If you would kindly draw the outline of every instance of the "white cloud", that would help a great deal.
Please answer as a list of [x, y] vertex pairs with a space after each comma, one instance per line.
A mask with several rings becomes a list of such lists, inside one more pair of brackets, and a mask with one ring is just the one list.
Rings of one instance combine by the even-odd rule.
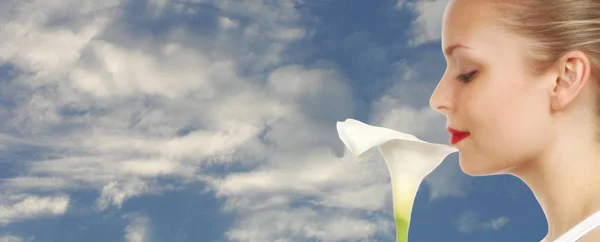
[[239, 27], [239, 22], [230, 18], [221, 16], [219, 18], [219, 23], [222, 28], [226, 29], [230, 29]]
[[129, 218], [133, 221], [125, 228], [125, 240], [128, 242], [146, 242], [150, 240], [149, 233], [149, 222], [150, 222], [148, 218], [144, 216], [134, 215], [129, 215], [125, 218]]
[[391, 225], [389, 221], [373, 221], [373, 219], [360, 219], [348, 214], [332, 211], [317, 211], [307, 208], [288, 208], [288, 210], [281, 209], [261, 211], [261, 216], [255, 216], [243, 217], [238, 222], [244, 224], [244, 227], [239, 229], [228, 232], [228, 237], [233, 241], [295, 241], [303, 239], [308, 239], [320, 241], [363, 241], [368, 238], [367, 235], [371, 235], [379, 232], [386, 232]]
[[156, 17], [156, 16], [160, 15], [163, 11], [168, 2], [167, 0], [149, 0], [147, 3], [147, 8], [149, 8], [148, 10], [152, 15]]
[[[119, 31], [119, 23], [112, 23], [110, 18], [120, 16], [104, 9], [118, 6], [118, 2], [106, 3], [96, 11], [72, 12], [66, 3], [58, 1], [40, 17], [31, 16], [24, 10], [39, 7], [48, 1], [35, 1], [28, 3], [10, 2], [24, 11], [17, 11], [1, 35], [3, 39], [11, 40], [0, 51], [0, 60], [16, 66], [24, 74], [13, 80], [29, 84], [30, 101], [20, 103], [11, 120], [13, 127], [24, 133], [23, 138], [8, 140], [9, 147], [19, 143], [33, 144], [32, 138], [26, 136], [32, 133], [50, 140], [49, 148], [65, 151], [59, 157], [29, 163], [31, 177], [14, 177], [6, 179], [2, 186], [14, 192], [21, 190], [49, 190], [61, 188], [73, 189], [89, 186], [102, 190], [98, 203], [102, 209], [109, 204], [120, 205], [127, 198], [150, 192], [152, 188], [146, 186], [144, 180], [159, 176], [177, 176], [188, 177], [195, 172], [200, 162], [226, 156], [226, 162], [235, 158], [249, 158], [260, 154], [261, 145], [256, 137], [263, 128], [285, 112], [275, 99], [265, 95], [262, 88], [236, 76], [237, 59], [219, 55], [227, 49], [210, 52], [187, 45], [181, 40], [192, 39], [193, 35], [180, 35], [176, 29], [166, 43], [151, 42], [121, 32], [116, 39], [109, 34]], [[51, 16], [61, 14], [79, 20], [80, 14], [87, 14], [80, 24], [81, 28], [58, 24], [51, 28], [45, 27]], [[191, 129], [190, 134], [178, 135], [177, 131], [187, 127]], [[125, 47], [128, 42], [141, 43], [134, 48]], [[146, 104], [147, 97], [155, 100], [155, 104]], [[28, 25], [27, 35], [18, 31]], [[61, 114], [65, 110], [76, 113], [72, 115]], [[286, 26], [275, 26], [276, 30], [285, 30]], [[85, 2], [76, 5], [92, 8]], [[157, 7], [164, 8], [164, 3], [157, 2]], [[257, 12], [255, 18], [261, 17]]]
[[43, 197], [32, 195], [21, 194], [17, 195], [3, 196], [0, 200], [0, 225], [6, 225], [10, 223], [42, 216], [56, 216], [64, 214], [68, 207], [70, 198], [65, 195], [50, 197], [51, 196]]
[[235, 73], [233, 62], [228, 61], [218, 62], [212, 62], [203, 54], [176, 44], [168, 44], [160, 47], [157, 53], [142, 52], [138, 50], [130, 50], [102, 40], [89, 42], [88, 47], [92, 53], [90, 60], [78, 64], [70, 71], [69, 80], [75, 89], [103, 98], [109, 98], [117, 96], [146, 95], [157, 95], [172, 98], [184, 96], [192, 93], [206, 98], [210, 98], [217, 94], [216, 86], [226, 84], [234, 78], [220, 78], [223, 73]]
[[137, 196], [144, 193], [148, 190], [147, 186], [144, 182], [137, 180], [124, 183], [115, 182], [111, 182], [102, 188], [100, 197], [97, 201], [97, 205], [99, 209], [103, 209], [107, 208], [111, 204], [120, 207], [125, 199]]
[[486, 221], [482, 221], [477, 213], [471, 211], [467, 211], [461, 215], [458, 219], [453, 222], [458, 228], [459, 232], [466, 234], [474, 232], [478, 230], [499, 230], [509, 225], [510, 220], [506, 217], [503, 216]]
[[95, 157], [71, 157], [63, 159], [49, 160], [39, 161], [32, 164], [30, 170], [33, 174], [56, 175], [63, 177], [68, 177], [72, 180], [87, 181], [101, 181], [105, 178], [116, 177], [127, 177], [131, 176], [138, 177], [151, 177], [181, 173], [186, 174], [186, 168], [181, 166], [181, 164], [173, 161], [158, 159], [120, 159], [116, 157], [106, 156], [97, 156]]
[[304, 29], [300, 28], [286, 28], [277, 33], [275, 33], [271, 36], [273, 39], [277, 39], [289, 41], [300, 39], [306, 36], [306, 32]]
[[[373, 116], [372, 120], [379, 125], [397, 130], [414, 134], [418, 137], [428, 137], [439, 136], [435, 138], [443, 137], [439, 127], [444, 127], [445, 118], [440, 115], [429, 107], [417, 108], [412, 107], [403, 103], [399, 100], [387, 95], [385, 95], [376, 101], [372, 110], [378, 116]], [[438, 129], [434, 129], [431, 127], [438, 127]]]
[[400, 8], [407, 8], [417, 15], [416, 19], [412, 23], [411, 28], [408, 32], [412, 35], [409, 39], [409, 45], [414, 46], [439, 40], [441, 36], [442, 23], [443, 15], [449, 0], [420, 0], [414, 1], [398, 0], [397, 7]]
[[[339, 189], [330, 193], [324, 194], [314, 203], [322, 206], [334, 208], [339, 207], [353, 209], [357, 210], [376, 211], [384, 209], [388, 205], [388, 201], [390, 193], [388, 191], [392, 189], [390, 184], [386, 182], [378, 182], [374, 183], [361, 185], [361, 189], [351, 188]], [[378, 165], [384, 165], [383, 163]], [[368, 198], [370, 199], [363, 199]]]
[[506, 226], [507, 226], [510, 221], [507, 217], [502, 216], [492, 220], [483, 224], [483, 228], [488, 228], [494, 230], [499, 230]]
[[[335, 130], [335, 121], [351, 116], [354, 108], [350, 89], [337, 69], [323, 66], [288, 65], [286, 51], [290, 43], [308, 37], [311, 33], [299, 25], [300, 15], [295, 5], [299, 1], [202, 1], [219, 10], [221, 27], [214, 36], [199, 35], [184, 26], [173, 29], [159, 39], [126, 29], [119, 21], [120, 11], [97, 11], [82, 18], [79, 12], [72, 12], [60, 1], [52, 8], [48, 8], [46, 15], [63, 14], [78, 21], [77, 28], [62, 22], [47, 29], [47, 18], [32, 20], [24, 10], [11, 17], [13, 26], [0, 34], [9, 44], [0, 49], [0, 61], [16, 66], [20, 75], [12, 81], [25, 83], [26, 96], [9, 119], [13, 129], [20, 134], [19, 142], [12, 140], [5, 144], [41, 143], [32, 137], [43, 137], [45, 147], [57, 155], [27, 162], [27, 175], [4, 179], [2, 186], [10, 195], [26, 191], [71, 191], [75, 189], [96, 189], [100, 195], [95, 203], [100, 210], [113, 206], [120, 207], [130, 198], [159, 192], [166, 188], [152, 181], [157, 177], [166, 176], [185, 181], [205, 180], [226, 204], [225, 208], [240, 216], [227, 234], [231, 240], [250, 241], [281, 241], [287, 238], [314, 238], [322, 240], [366, 240], [382, 233], [388, 234], [394, 223], [388, 217], [375, 215], [366, 219], [360, 212], [372, 214], [391, 207], [386, 167], [380, 162], [354, 162], [352, 157], [337, 157], [330, 147], [341, 146]], [[125, 241], [145, 241], [150, 239], [148, 219], [135, 218], [125, 230]], [[249, 165], [257, 168], [238, 173], [208, 174], [204, 169], [215, 163]], [[67, 208], [62, 199], [36, 198], [50, 205], [30, 213], [30, 217], [40, 216], [43, 212], [58, 214]], [[153, 1], [149, 9], [152, 18], [185, 9], [161, 1]], [[15, 221], [19, 200], [2, 206], [13, 215], [5, 223]], [[28, 35], [17, 31], [25, 25], [30, 26]], [[32, 1], [30, 7], [44, 2]], [[15, 5], [26, 6], [15, 0]]]
[[76, 187], [76, 184], [72, 184], [69, 180], [61, 177], [54, 177], [32, 176], [23, 176], [21, 177], [16, 177], [3, 179], [1, 185], [2, 189], [11, 190], [24, 190], [47, 191], [51, 191], [63, 188], [68, 188], [72, 189]]
[[[23, 239], [23, 238], [15, 236], [0, 236], [0, 242], [22, 242], [27, 241]], [[28, 241], [32, 241], [32, 239], [30, 240], [26, 240]]]
[[[63, 1], [4, 1], [0, 8], [10, 10], [6, 15], [6, 21], [2, 21], [2, 31], [0, 31], [0, 40], [4, 43], [0, 47], [0, 62], [9, 62], [24, 71], [33, 72], [33, 77], [26, 82], [34, 86], [38, 82], [54, 82], [59, 80], [76, 62], [80, 56], [80, 52], [94, 36], [98, 35], [110, 23], [110, 19], [114, 14], [114, 8], [119, 5], [120, 1], [114, 0], [97, 2], [93, 1], [83, 1], [65, 0]], [[63, 28], [43, 27], [46, 23], [58, 20], [66, 16], [76, 20], [67, 22]], [[73, 5], [77, 5], [77, 8], [65, 7]], [[85, 16], [94, 16], [86, 19]]]
[[[303, 150], [292, 152], [278, 153], [271, 157], [264, 169], [257, 169], [253, 171], [228, 175], [223, 179], [213, 182], [218, 185], [217, 195], [224, 195], [245, 196], [270, 194], [274, 195], [281, 194], [294, 195], [322, 195], [329, 198], [338, 189], [346, 190], [359, 184], [363, 185], [378, 181], [385, 182], [385, 178], [378, 178], [370, 174], [378, 171], [368, 171], [359, 163], [349, 163], [337, 158], [329, 149], [314, 149], [309, 151]], [[326, 189], [335, 189], [330, 192]], [[379, 169], [385, 171], [385, 167]], [[347, 157], [344, 159], [352, 159]]]
[[302, 17], [296, 8], [297, 4], [303, 2], [298, 0], [284, 0], [273, 2], [261, 0], [235, 1], [205, 0], [205, 1], [213, 4], [220, 9], [229, 13], [239, 15], [246, 17], [252, 17], [265, 22], [260, 22], [263, 26], [272, 27], [268, 25], [275, 25], [278, 23], [287, 23], [294, 24]]
[[[0, 48], [0, 61], [15, 65], [22, 74], [12, 81], [25, 83], [27, 98], [20, 102], [10, 121], [23, 137], [5, 144], [38, 143], [60, 155], [27, 162], [28, 176], [6, 178], [1, 186], [13, 195], [25, 191], [47, 191], [95, 188], [100, 194], [95, 204], [101, 210], [113, 206], [120, 207], [130, 198], [158, 192], [165, 188], [153, 182], [154, 178], [164, 176], [186, 181], [204, 180], [225, 203], [225, 209], [239, 216], [226, 235], [233, 241], [279, 241], [309, 239], [328, 241], [347, 240], [374, 240], [378, 234], [389, 234], [394, 221], [380, 213], [391, 213], [391, 191], [387, 169], [381, 159], [373, 157], [365, 161], [357, 161], [347, 153], [341, 158], [331, 150], [341, 145], [335, 130], [335, 121], [353, 116], [354, 107], [352, 94], [343, 77], [336, 68], [290, 64], [286, 50], [293, 42], [310, 36], [312, 32], [300, 26], [301, 17], [294, 0], [271, 1], [253, 0], [249, 1], [203, 0], [202, 4], [210, 5], [220, 12], [214, 36], [199, 35], [193, 27], [180, 26], [161, 36], [145, 35], [114, 21], [120, 11], [100, 10], [120, 6], [115, 2], [90, 13], [73, 13], [58, 0], [55, 8], [47, 8], [45, 15], [60, 14], [78, 20], [78, 27], [59, 23], [48, 29], [44, 18], [32, 20], [27, 11], [17, 12], [13, 21], [0, 36], [7, 44]], [[375, 104], [374, 121], [390, 126], [414, 128], [416, 122], [438, 123], [440, 119], [425, 109], [409, 109], [398, 95], [389, 92]], [[125, 231], [125, 241], [145, 241], [150, 238], [149, 219], [135, 217]], [[193, 14], [192, 8], [181, 1], [181, 8], [162, 1], [152, 1], [152, 17], [183, 11]], [[207, 173], [204, 169], [216, 163], [221, 165], [241, 164], [249, 169], [243, 172], [220, 174]], [[437, 132], [421, 129], [414, 132], [437, 136]], [[29, 1], [32, 7], [47, 1]], [[26, 25], [30, 33], [17, 32]], [[42, 143], [32, 137], [45, 137]], [[14, 202], [4, 206], [13, 210]], [[431, 190], [440, 191], [446, 188], [440, 186]], [[400, 83], [394, 90], [404, 90]]]
[[[275, 154], [262, 168], [253, 171], [228, 175], [223, 178], [208, 177], [204, 178], [214, 189], [217, 196], [227, 198], [226, 209], [240, 215], [242, 219], [237, 221], [234, 226], [228, 233], [229, 238], [235, 241], [274, 241], [280, 238], [315, 239], [323, 241], [354, 240], [371, 238], [379, 233], [386, 233], [393, 222], [387, 218], [375, 216], [368, 219], [359, 216], [360, 212], [373, 213], [391, 209], [391, 192], [385, 164], [375, 159], [358, 162], [347, 153], [344, 157], [337, 157], [328, 149], [315, 150], [305, 149]], [[267, 230], [263, 228], [277, 228]], [[350, 227], [355, 228], [348, 232]]]
[[[309, 99], [316, 98], [331, 89], [336, 89], [343, 88], [343, 84], [339, 80], [340, 78], [334, 70], [310, 69], [305, 69], [299, 65], [290, 65], [273, 70], [268, 79], [268, 86], [272, 92], [280, 98], [295, 101], [304, 98]], [[327, 97], [332, 99], [332, 97]]]

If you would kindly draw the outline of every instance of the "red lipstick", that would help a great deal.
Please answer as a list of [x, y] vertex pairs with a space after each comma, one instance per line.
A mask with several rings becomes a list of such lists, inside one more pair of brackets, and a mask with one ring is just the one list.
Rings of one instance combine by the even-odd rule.
[[461, 131], [453, 129], [449, 127], [448, 126], [447, 131], [451, 134], [450, 143], [453, 145], [459, 142], [463, 139], [469, 136], [470, 134], [469, 132]]

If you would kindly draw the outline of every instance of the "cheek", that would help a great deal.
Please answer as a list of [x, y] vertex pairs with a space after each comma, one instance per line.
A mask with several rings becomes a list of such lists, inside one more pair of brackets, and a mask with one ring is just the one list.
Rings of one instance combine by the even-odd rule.
[[505, 163], [506, 166], [516, 166], [534, 157], [546, 147], [550, 139], [549, 134], [549, 117], [530, 106], [524, 104], [515, 106], [504, 112], [495, 119], [488, 122], [490, 126], [487, 130], [482, 132], [482, 136], [478, 137], [481, 142], [481, 151], [486, 153], [493, 160], [500, 163]]
[[539, 92], [533, 96], [531, 92], [524, 92], [520, 93], [515, 90], [525, 90], [527, 89], [496, 87], [487, 92], [479, 92], [478, 101], [474, 102], [468, 112], [469, 116], [468, 125], [472, 135], [469, 146], [465, 148], [461, 157], [463, 170], [471, 170], [470, 173], [496, 173], [511, 167], [515, 167], [532, 158], [545, 147], [550, 139], [549, 135], [550, 117], [543, 94]]
[[549, 103], [546, 99], [546, 94], [540, 93], [533, 95], [525, 95], [525, 92], [520, 98], [518, 103], [514, 103], [513, 108], [516, 112], [512, 119], [507, 120], [508, 126], [504, 128], [507, 137], [511, 142], [510, 147], [514, 149], [514, 154], [516, 159], [530, 159], [534, 157], [547, 147], [552, 140], [552, 119], [550, 114]]

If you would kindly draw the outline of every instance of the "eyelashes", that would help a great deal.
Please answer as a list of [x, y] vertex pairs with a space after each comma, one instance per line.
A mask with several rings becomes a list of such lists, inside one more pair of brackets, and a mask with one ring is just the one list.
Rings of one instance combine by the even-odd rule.
[[466, 74], [462, 74], [457, 76], [457, 79], [462, 82], [465, 83], [467, 83], [471, 81], [473, 77], [477, 72], [478, 71], [473, 71]]

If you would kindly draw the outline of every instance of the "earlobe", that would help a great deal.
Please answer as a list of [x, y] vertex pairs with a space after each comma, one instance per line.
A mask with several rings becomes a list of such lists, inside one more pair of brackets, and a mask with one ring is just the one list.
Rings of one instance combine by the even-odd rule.
[[552, 86], [549, 91], [550, 100], [551, 108], [552, 111], [559, 111], [563, 109], [565, 105], [564, 88], [563, 84], [564, 82], [563, 78], [561, 76], [557, 76], [559, 77], [556, 77]]
[[555, 81], [553, 88], [550, 92], [551, 103], [551, 107], [553, 111], [559, 111], [565, 108], [572, 99], [570, 97], [568, 88], [573, 86], [570, 86], [565, 84], [569, 83], [564, 77], [560, 76], [558, 76]]

